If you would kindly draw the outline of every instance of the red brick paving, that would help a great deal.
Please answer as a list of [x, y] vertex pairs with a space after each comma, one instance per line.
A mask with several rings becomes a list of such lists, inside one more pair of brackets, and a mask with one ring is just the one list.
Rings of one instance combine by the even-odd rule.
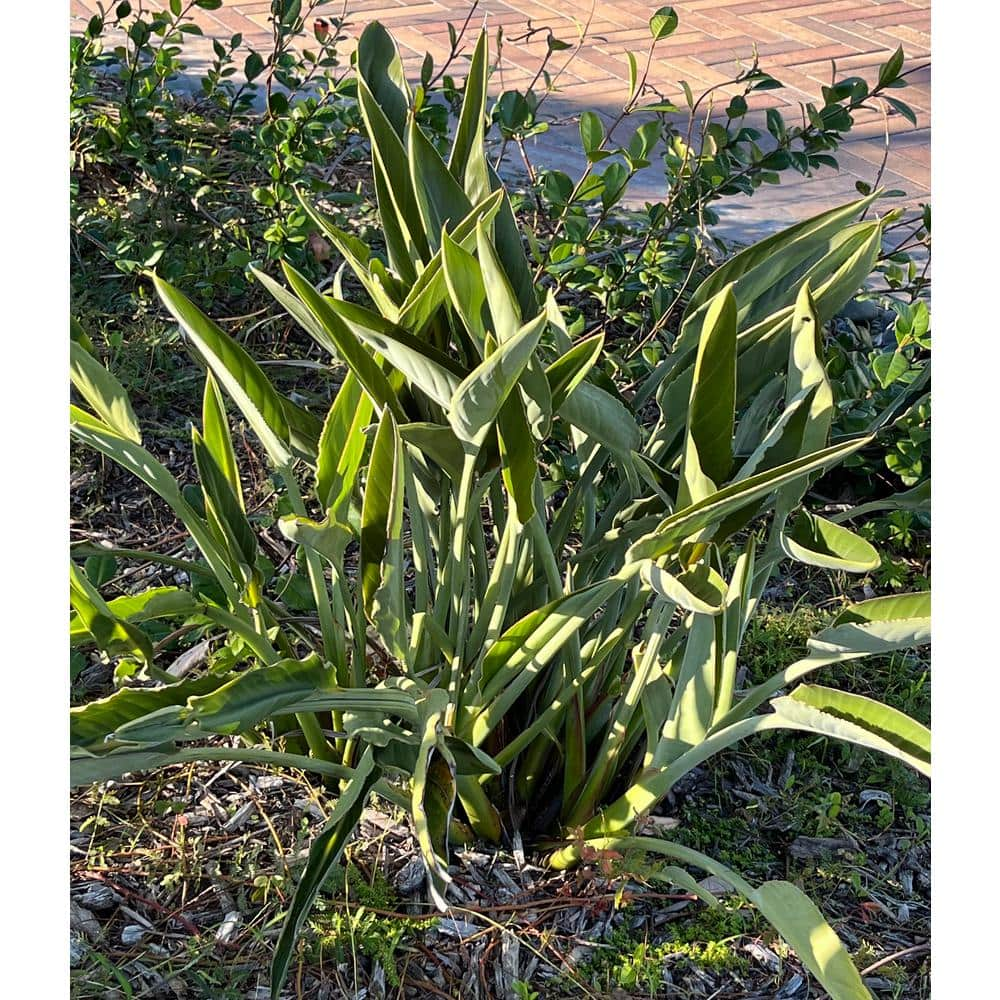
[[[763, 94], [752, 115], [771, 105], [798, 114], [798, 101], [820, 101], [820, 88], [830, 81], [831, 59], [836, 61], [839, 75], [858, 74], [872, 82], [879, 66], [897, 45], [903, 44], [909, 68], [930, 62], [930, 0], [674, 0], [680, 24], [676, 34], [658, 44], [648, 81], [664, 94], [679, 99], [678, 81], [685, 78], [696, 91], [729, 80], [739, 58], [748, 61], [756, 40], [762, 66], [786, 85], [785, 90]], [[648, 19], [658, 4], [623, 0], [587, 0], [573, 4], [552, 0], [481, 0], [469, 26], [476, 30], [484, 21], [493, 33], [503, 25], [506, 71], [493, 77], [494, 91], [529, 80], [545, 50], [544, 36], [523, 39], [527, 25], [551, 27], [557, 37], [573, 42], [578, 36], [576, 24], [591, 20], [587, 43], [571, 59], [572, 49], [554, 54], [551, 69], [567, 64], [549, 107], [568, 116], [590, 107], [612, 117], [628, 94], [627, 50], [643, 58], [649, 41]], [[438, 56], [447, 45], [446, 22], [462, 25], [471, 4], [465, 0], [348, 0], [350, 23], [346, 30], [353, 40], [369, 20], [381, 19], [396, 36], [408, 71], [416, 78], [426, 49]], [[880, 115], [858, 115], [857, 136], [844, 144], [841, 175], [828, 171], [804, 187], [792, 203], [763, 195], [783, 213], [778, 222], [810, 214], [823, 202], [850, 194], [858, 178], [870, 182], [881, 161], [884, 123]], [[914, 86], [897, 94], [917, 112], [917, 128], [894, 114], [888, 119], [894, 143], [885, 177], [905, 188], [911, 204], [929, 198], [930, 87], [929, 70], [913, 75]], [[267, 47], [269, 3], [225, 0], [220, 11], [196, 13], [207, 36], [227, 36], [239, 30], [249, 44]], [[555, 128], [538, 148], [538, 155], [571, 160], [575, 139], [566, 136], [567, 150], [552, 145]], [[71, 0], [71, 14], [78, 19], [98, 10], [96, 0]], [[337, 14], [339, 3], [325, 9]], [[645, 198], [658, 196], [652, 188]]]

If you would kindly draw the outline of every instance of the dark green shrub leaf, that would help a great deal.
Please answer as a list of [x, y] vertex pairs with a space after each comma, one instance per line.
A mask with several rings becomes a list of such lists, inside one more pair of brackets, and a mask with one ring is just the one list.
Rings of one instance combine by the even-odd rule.
[[588, 155], [598, 150], [604, 139], [604, 128], [598, 115], [591, 111], [586, 111], [580, 116], [579, 128], [584, 151]]
[[675, 31], [678, 25], [678, 17], [673, 7], [665, 6], [657, 10], [651, 18], [649, 24], [653, 39], [657, 41], [667, 37]]

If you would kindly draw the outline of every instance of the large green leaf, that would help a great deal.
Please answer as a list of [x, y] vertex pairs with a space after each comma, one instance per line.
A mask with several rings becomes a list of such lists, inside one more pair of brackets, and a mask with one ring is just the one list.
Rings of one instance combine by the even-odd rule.
[[779, 401], [784, 395], [784, 376], [779, 374], [767, 383], [754, 397], [741, 416], [737, 425], [733, 446], [734, 456], [746, 456], [755, 450], [761, 442], [770, 423], [769, 418]]
[[[819, 311], [807, 279], [799, 291], [794, 308], [790, 333], [790, 346], [786, 385], [786, 405], [808, 393], [809, 403], [808, 416], [803, 427], [799, 449], [800, 454], [818, 450], [827, 444], [834, 415], [834, 399], [832, 387], [823, 363], [822, 342], [822, 327]], [[808, 487], [809, 477], [805, 477], [783, 488], [777, 503], [777, 523], [779, 527], [791, 509], [798, 504]]]
[[462, 187], [456, 180], [433, 145], [414, 119], [408, 127], [408, 159], [415, 198], [431, 254], [440, 247], [442, 230], [466, 217], [473, 207]]
[[242, 347], [226, 334], [179, 291], [155, 275], [154, 284], [160, 297], [222, 386], [234, 401], [261, 442], [274, 465], [279, 468], [286, 466], [292, 459], [289, 428], [281, 398], [262, 371]]
[[[383, 527], [385, 545], [378, 577], [378, 586], [371, 596], [370, 615], [378, 633], [387, 650], [401, 663], [407, 662], [408, 643], [408, 624], [405, 594], [403, 542], [404, 486], [404, 458], [402, 441], [390, 413], [386, 412], [376, 435], [362, 513], [362, 550], [367, 546], [374, 525], [367, 520], [369, 491], [373, 488], [372, 477], [387, 472], [389, 476], [388, 482], [381, 482], [375, 488], [380, 492], [387, 488], [385, 517]], [[382, 447], [390, 451], [391, 466], [381, 455], [376, 457], [375, 451]], [[384, 424], [389, 424], [388, 439], [384, 446], [381, 440]]]
[[524, 325], [514, 337], [500, 345], [457, 386], [450, 403], [449, 421], [458, 438], [467, 444], [477, 448], [484, 442], [505, 400], [515, 386], [537, 345], [546, 323], [546, 317], [542, 314]]
[[717, 635], [719, 646], [719, 675], [717, 681], [713, 723], [730, 711], [733, 702], [739, 663], [739, 653], [745, 629], [756, 602], [753, 593], [756, 558], [756, 539], [751, 535], [737, 559], [729, 582]]
[[404, 282], [412, 282], [417, 276], [417, 262], [428, 260], [428, 247], [409, 174], [404, 141], [410, 118], [411, 97], [395, 43], [381, 24], [372, 21], [359, 38], [357, 73], [358, 100], [371, 147], [373, 172], [381, 223], [392, 265]]
[[303, 516], [290, 514], [280, 518], [278, 523], [279, 529], [285, 538], [318, 554], [339, 568], [345, 550], [354, 537], [350, 529], [331, 515], [319, 522]]
[[839, 937], [826, 921], [818, 907], [798, 887], [787, 881], [777, 880], [764, 883], [753, 892], [749, 899], [772, 925], [834, 1000], [871, 1000], [871, 996]]
[[537, 473], [537, 460], [535, 447], [519, 394], [511, 393], [502, 405], [497, 419], [498, 440], [501, 459], [501, 472], [507, 490], [514, 502], [514, 512], [520, 524], [526, 524], [535, 512], [534, 492]]
[[604, 347], [604, 334], [601, 332], [576, 344], [546, 368], [546, 374], [549, 384], [553, 409], [558, 410], [566, 400], [583, 381], [588, 373], [594, 367]]
[[484, 224], [481, 220], [476, 227], [477, 254], [483, 282], [485, 294], [494, 326], [493, 332], [497, 340], [502, 343], [515, 335], [522, 325], [523, 320], [518, 302], [504, 270], [496, 250], [489, 238]]
[[[493, 241], [511, 285], [517, 296], [522, 317], [527, 320], [538, 313], [538, 304], [535, 286], [509, 196], [504, 192], [499, 210], [494, 221]], [[487, 163], [491, 187], [495, 190], [502, 189], [503, 185], [491, 164]]]
[[931, 484], [929, 478], [908, 490], [902, 491], [887, 497], [865, 503], [834, 515], [830, 520], [838, 524], [881, 511], [898, 510], [910, 510], [929, 514], [931, 507]]
[[804, 440], [806, 436], [817, 388], [810, 387], [785, 402], [785, 406], [777, 420], [768, 428], [751, 454], [746, 458], [732, 481], [740, 481], [795, 460], [812, 450], [804, 447]]
[[418, 272], [417, 263], [429, 261], [431, 254], [408, 168], [408, 155], [401, 136], [396, 132], [364, 79], [358, 76], [358, 99], [371, 146], [373, 172], [380, 218], [392, 266], [404, 282], [413, 283]]
[[789, 687], [797, 680], [825, 666], [870, 655], [883, 655], [920, 646], [931, 641], [930, 593], [916, 593], [874, 599], [847, 607], [829, 627], [808, 640], [809, 654], [749, 691], [726, 715], [716, 721], [712, 731], [721, 730], [748, 716], [773, 695]]
[[869, 542], [845, 528], [817, 515], [804, 511], [793, 523], [788, 533], [781, 537], [782, 549], [789, 557], [806, 564], [828, 569], [859, 573], [876, 569], [880, 564], [880, 554]]
[[[396, 418], [405, 420], [405, 413], [385, 374], [347, 324], [332, 307], [330, 300], [318, 293], [308, 280], [291, 266], [283, 262], [286, 277], [289, 282], [323, 332], [323, 336], [332, 351], [345, 362], [365, 389], [374, 404], [380, 408], [387, 406], [392, 409]], [[275, 283], [274, 293], [287, 296], [287, 292]]]
[[658, 594], [689, 611], [712, 616], [722, 613], [727, 590], [727, 585], [724, 579], [705, 562], [677, 574], [671, 573], [657, 563], [644, 563], [640, 574], [643, 581]]
[[241, 508], [245, 509], [238, 467], [223, 399], [215, 378], [209, 370], [206, 374], [202, 413], [204, 444], [229, 484]]
[[201, 435], [196, 428], [192, 427], [193, 452], [202, 487], [206, 511], [218, 526], [225, 544], [237, 565], [241, 563], [251, 571], [256, 564], [258, 548], [256, 538], [241, 505], [224, 473], [219, 467]]
[[239, 597], [224, 558], [205, 523], [185, 500], [175, 479], [148, 451], [133, 441], [123, 437], [101, 421], [72, 405], [70, 409], [70, 429], [73, 436], [104, 454], [138, 477], [159, 495], [179, 517], [204, 555], [216, 579], [226, 592], [228, 598], [235, 604]]
[[[170, 586], [153, 587], [138, 594], [126, 595], [105, 602], [114, 617], [134, 624], [162, 618], [177, 618], [188, 617], [197, 613], [203, 605], [189, 591]], [[72, 646], [85, 642], [89, 634], [79, 615], [73, 614], [70, 621], [70, 639]]]
[[491, 571], [466, 648], [470, 655], [476, 655], [487, 645], [491, 645], [500, 634], [513, 591], [518, 549], [519, 526], [515, 519], [507, 518], [493, 562]]
[[588, 381], [582, 379], [557, 408], [559, 415], [572, 426], [616, 455], [627, 456], [641, 446], [642, 433], [635, 419], [624, 404], [612, 394]]
[[674, 685], [674, 693], [669, 712], [662, 731], [663, 743], [679, 742], [691, 746], [697, 746], [703, 741], [712, 721], [716, 700], [721, 658], [720, 637], [716, 620], [706, 615], [694, 614], [680, 656], [680, 661]]
[[141, 432], [127, 393], [115, 377], [75, 340], [70, 342], [70, 373], [73, 384], [101, 419], [123, 437], [138, 444], [142, 443]]
[[96, 752], [108, 747], [109, 737], [119, 728], [168, 707], [185, 705], [190, 698], [211, 692], [233, 679], [233, 674], [210, 674], [202, 677], [188, 678], [175, 684], [143, 688], [122, 688], [110, 695], [70, 710], [70, 744], [75, 747], [89, 748]]
[[72, 788], [119, 778], [124, 774], [139, 771], [149, 771], [174, 764], [208, 761], [233, 761], [264, 765], [276, 768], [296, 768], [338, 780], [348, 780], [354, 773], [351, 768], [317, 758], [246, 746], [201, 746], [177, 748], [167, 745], [163, 747], [137, 749], [130, 747], [119, 748], [107, 753], [94, 754], [84, 748], [73, 746], [70, 755], [70, 781]]
[[444, 230], [440, 250], [441, 268], [452, 306], [468, 332], [482, 345], [485, 341], [486, 331], [483, 315], [483, 309], [486, 299], [486, 292], [481, 269], [475, 258]]
[[458, 384], [467, 373], [457, 361], [402, 328], [383, 319], [375, 313], [354, 304], [327, 298], [326, 302], [357, 338], [381, 354], [415, 386], [441, 406], [447, 406]]
[[879, 751], [903, 761], [926, 775], [930, 775], [930, 730], [898, 710], [867, 697], [821, 686], [804, 684], [797, 687], [790, 696], [774, 699], [771, 703], [775, 713], [786, 727], [827, 735]]
[[285, 396], [280, 396], [280, 401], [289, 429], [289, 442], [296, 457], [302, 459], [311, 465], [315, 465], [319, 440], [322, 430], [322, 421], [311, 412]]
[[[737, 279], [734, 289], [738, 305], [737, 407], [742, 407], [761, 389], [786, 362], [795, 300], [806, 282], [812, 290], [812, 303], [820, 323], [830, 320], [859, 289], [871, 271], [881, 247], [882, 225], [872, 222], [853, 229], [850, 233], [832, 238], [810, 257], [808, 253], [783, 281], [746, 305], [741, 297], [741, 286]], [[689, 324], [685, 323], [671, 354], [660, 363], [636, 393], [635, 405], [642, 405], [659, 386], [658, 400], [667, 422], [666, 441], [670, 441], [676, 432], [677, 415], [683, 412], [689, 396], [695, 353], [707, 303], [703, 303]], [[725, 264], [713, 277], [727, 271]]]
[[[398, 324], [416, 335], [420, 334], [436, 313], [448, 296], [443, 266], [443, 246], [445, 234], [442, 232], [442, 245], [416, 279], [399, 310]], [[476, 224], [480, 219], [486, 224], [491, 223], [500, 209], [504, 193], [496, 190], [472, 208], [468, 216], [455, 226], [450, 235], [450, 239], [464, 250], [470, 250], [475, 247]]]
[[840, 613], [831, 625], [809, 640], [810, 649], [822, 653], [850, 652], [863, 651], [867, 654], [879, 654], [926, 643], [930, 641], [931, 600], [929, 591], [916, 593], [881, 597], [849, 606]]
[[[719, 268], [696, 289], [686, 308], [682, 326], [685, 338], [693, 338], [707, 311], [709, 301], [727, 285], [732, 284], [739, 307], [741, 328], [775, 310], [773, 295], [776, 288], [787, 294], [788, 287], [799, 284], [788, 276], [796, 274], [803, 262], [816, 260], [831, 252], [832, 242], [840, 238], [852, 219], [857, 219], [879, 195], [874, 194], [827, 211], [782, 230], [742, 251]], [[750, 310], [767, 295], [768, 305]]]
[[70, 545], [70, 557], [87, 559], [92, 556], [107, 557], [153, 563], [171, 567], [189, 574], [206, 575], [206, 566], [193, 560], [165, 555], [154, 551], [96, 545], [86, 542], [75, 542]]
[[822, 420], [813, 437], [806, 439], [813, 450], [825, 444], [833, 411], [832, 388], [823, 363], [822, 326], [809, 281], [804, 281], [798, 293], [794, 308], [790, 337], [790, 352], [786, 382], [786, 404], [805, 390], [817, 385], [821, 392], [814, 402], [818, 418]]
[[71, 562], [70, 567], [70, 598], [79, 620], [101, 650], [110, 653], [127, 653], [138, 657], [148, 664], [152, 662], [153, 656], [151, 640], [142, 630], [117, 616], [109, 607], [83, 571]]
[[379, 21], [370, 21], [359, 37], [357, 51], [357, 70], [398, 136], [403, 138], [412, 98], [396, 44], [384, 26]]
[[627, 830], [658, 803], [682, 777], [720, 752], [751, 736], [777, 730], [795, 730], [833, 737], [884, 753], [901, 760], [925, 774], [930, 774], [929, 731], [909, 717], [876, 701], [834, 690], [802, 685], [792, 695], [772, 700], [773, 712], [731, 720], [739, 715], [747, 698], [704, 736], [679, 753], [672, 740], [662, 740], [651, 764], [642, 771], [627, 791], [586, 825], [585, 834], [594, 836]]
[[398, 430], [403, 440], [417, 449], [443, 469], [456, 481], [460, 480], [464, 459], [463, 447], [450, 426], [420, 422], [399, 425]]
[[727, 286], [711, 300], [703, 323], [695, 365], [687, 419], [687, 428], [677, 505], [683, 507], [705, 498], [727, 480], [732, 466], [732, 443], [734, 427], [736, 388], [736, 302], [731, 286]]
[[208, 686], [203, 693], [192, 687], [185, 698], [172, 700], [167, 708], [136, 715], [115, 727], [112, 739], [125, 743], [154, 745], [171, 740], [187, 740], [200, 738], [209, 733], [229, 734], [247, 731], [262, 720], [284, 713], [286, 706], [293, 706], [318, 690], [334, 687], [331, 672], [315, 654], [302, 661], [286, 660], [222, 678], [223, 683]]
[[268, 274], [250, 264], [250, 270], [261, 284], [313, 339], [320, 347], [334, 358], [341, 359], [337, 345], [323, 325], [303, 302]]
[[401, 445], [392, 414], [385, 410], [375, 437], [366, 481], [362, 508], [360, 550], [361, 590], [364, 609], [371, 615], [373, 599], [382, 579], [381, 565], [390, 539], [390, 517], [393, 507], [394, 492], [401, 476]]
[[490, 193], [490, 180], [485, 151], [485, 134], [484, 123], [486, 111], [488, 68], [488, 46], [487, 33], [485, 29], [480, 32], [466, 78], [462, 106], [448, 163], [449, 170], [464, 189], [471, 201], [478, 202]]
[[[411, 781], [411, 814], [421, 854], [428, 872], [431, 895], [439, 909], [446, 910], [445, 894], [446, 886], [452, 881], [448, 873], [448, 829], [456, 796], [455, 764], [441, 738], [443, 715], [448, 703], [445, 699], [436, 712], [428, 712], [423, 724], [423, 730]], [[435, 694], [445, 694], [438, 689]]]
[[[141, 692], [125, 689], [100, 702], [92, 703], [76, 711], [91, 729], [115, 724], [104, 730], [104, 740], [113, 746], [113, 741], [142, 745], [157, 745], [170, 741], [189, 741], [213, 733], [228, 735], [246, 731], [275, 716], [336, 710], [380, 713], [382, 717], [395, 715], [411, 723], [419, 717], [412, 693], [392, 688], [340, 688], [334, 682], [334, 671], [314, 653], [302, 660], [283, 659], [236, 674], [212, 678], [215, 683], [199, 690], [198, 685], [204, 678], [168, 685], [160, 703], [130, 700]], [[141, 698], [156, 699], [161, 689], [142, 689]]]
[[756, 499], [764, 497], [786, 483], [806, 473], [832, 466], [864, 445], [870, 439], [859, 439], [840, 445], [831, 447], [729, 485], [700, 501], [670, 516], [652, 533], [636, 542], [629, 551], [627, 561], [655, 560], [676, 551], [685, 539], [699, 532]]
[[371, 420], [373, 409], [371, 399], [364, 391], [354, 372], [348, 371], [329, 410], [320, 439], [316, 467], [316, 492], [323, 509], [329, 511], [336, 520], [346, 524], [348, 520], [348, 511], [367, 443], [365, 429]]

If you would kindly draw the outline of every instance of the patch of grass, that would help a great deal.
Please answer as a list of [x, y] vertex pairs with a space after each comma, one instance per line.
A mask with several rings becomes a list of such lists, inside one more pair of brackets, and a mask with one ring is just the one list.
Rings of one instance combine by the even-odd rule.
[[679, 828], [671, 832], [671, 839], [683, 845], [707, 854], [737, 870], [752, 875], [765, 873], [777, 862], [777, 855], [763, 836], [755, 815], [750, 810], [738, 809], [729, 815], [722, 808], [700, 801], [685, 803], [681, 810]]
[[309, 960], [322, 966], [324, 962], [356, 962], [357, 956], [361, 955], [381, 965], [389, 982], [398, 989], [401, 983], [397, 962], [398, 954], [417, 931], [424, 932], [435, 924], [434, 920], [411, 920], [394, 915], [390, 917], [374, 911], [393, 911], [400, 905], [398, 896], [382, 871], [376, 867], [368, 879], [356, 866], [349, 864], [346, 868], [338, 867], [324, 885], [332, 895], [318, 900], [309, 923], [310, 939], [307, 946]]
[[738, 901], [722, 901], [718, 907], [706, 907], [699, 910], [694, 917], [672, 926], [671, 932], [673, 941], [685, 944], [707, 944], [730, 939], [755, 932], [763, 926], [761, 919], [756, 911]]
[[589, 959], [577, 968], [577, 974], [585, 980], [608, 991], [614, 988], [643, 990], [650, 995], [656, 995], [662, 982], [664, 967], [669, 963], [683, 962], [714, 973], [743, 971], [749, 963], [735, 948], [735, 942], [756, 927], [759, 921], [755, 913], [746, 908], [724, 902], [720, 906], [701, 910], [693, 918], [668, 926], [665, 939], [654, 942], [640, 931], [623, 927], [616, 927]]
[[740, 662], [748, 667], [746, 685], [751, 686], [762, 682], [781, 670], [803, 654], [808, 638], [828, 625], [834, 615], [807, 604], [801, 604], [792, 610], [773, 607], [761, 607], [751, 619], [740, 650]]

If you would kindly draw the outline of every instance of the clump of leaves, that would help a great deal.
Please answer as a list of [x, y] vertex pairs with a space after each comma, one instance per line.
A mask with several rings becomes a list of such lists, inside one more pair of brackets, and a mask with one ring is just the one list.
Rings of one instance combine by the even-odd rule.
[[326, 18], [327, 30], [301, 46], [310, 17], [330, 5], [330, 0], [277, 0], [271, 5], [272, 45], [269, 51], [257, 52], [238, 34], [212, 43], [214, 59], [190, 93], [183, 85], [186, 41], [202, 33], [192, 9], [216, 10], [221, 0], [194, 0], [153, 9], [124, 1], [91, 18], [82, 34], [70, 38], [71, 163], [71, 229], [74, 254], [74, 294], [79, 306], [118, 313], [142, 306], [142, 293], [127, 278], [153, 266], [168, 279], [183, 282], [203, 305], [237, 300], [249, 291], [245, 270], [255, 248], [264, 245], [269, 258], [286, 256], [319, 275], [317, 248], [308, 241], [311, 225], [294, 195], [296, 185], [348, 207], [362, 200], [357, 192], [335, 191], [322, 175], [333, 159], [349, 157], [359, 124], [348, 65], [341, 51], [346, 21], [339, 17]]
[[[634, 364], [633, 379], [642, 376], [641, 352], [670, 342], [676, 333], [683, 302], [729, 248], [712, 229], [719, 221], [717, 206], [727, 198], [751, 195], [763, 186], [777, 184], [790, 172], [808, 176], [822, 167], [838, 168], [837, 151], [854, 127], [858, 111], [891, 109], [916, 124], [913, 111], [894, 94], [907, 86], [901, 47], [884, 62], [872, 84], [857, 76], [836, 77], [822, 89], [822, 102], [802, 104], [801, 122], [787, 120], [778, 109], [767, 109], [765, 131], [746, 124], [754, 96], [783, 88], [781, 81], [763, 69], [756, 53], [732, 78], [698, 93], [684, 80], [678, 85], [684, 97], [666, 101], [647, 81], [655, 51], [676, 31], [680, 20], [674, 8], [663, 7], [651, 16], [649, 48], [644, 56], [629, 53], [629, 83], [621, 109], [607, 124], [597, 112], [585, 111], [579, 117], [580, 146], [587, 162], [576, 180], [562, 170], [537, 167], [529, 162], [523, 140], [549, 127], [540, 110], [546, 95], [504, 93], [493, 112], [504, 140], [499, 158], [513, 141], [527, 164], [531, 190], [519, 203], [532, 231], [531, 243], [536, 278], [549, 277], [557, 292], [569, 291], [592, 333], [598, 330], [622, 339], [623, 360]], [[667, 198], [628, 213], [622, 209], [633, 180], [657, 160], [661, 165]], [[883, 268], [887, 280], [901, 286], [908, 242]], [[858, 189], [867, 196], [874, 186], [861, 183]], [[723, 87], [738, 93], [719, 100]]]
[[394, 911], [398, 905], [398, 898], [383, 874], [377, 870], [371, 882], [352, 864], [345, 869], [335, 870], [329, 877], [327, 883], [334, 899], [320, 895], [309, 920], [310, 948], [316, 961], [344, 962], [359, 954], [382, 966], [390, 983], [396, 987], [400, 986], [397, 958], [400, 949], [415, 932], [433, 927], [434, 921], [409, 919], [394, 914], [390, 916], [375, 911]]
[[[205, 588], [165, 587], [108, 601], [75, 563], [71, 568], [74, 640], [140, 662], [145, 682], [71, 711], [73, 780], [85, 783], [191, 758], [258, 761], [313, 770], [340, 791], [330, 818], [314, 842], [275, 951], [271, 990], [278, 996], [299, 930], [349, 839], [373, 790], [408, 810], [438, 907], [447, 907], [449, 842], [521, 834], [565, 868], [593, 850], [640, 851], [669, 857], [675, 884], [691, 887], [690, 865], [720, 877], [762, 912], [836, 1000], [869, 996], [843, 947], [814, 904], [788, 881], [752, 885], [725, 864], [670, 840], [633, 836], [635, 827], [691, 769], [749, 736], [783, 730], [834, 736], [929, 771], [929, 731], [903, 714], [866, 697], [799, 681], [822, 667], [924, 643], [929, 639], [929, 595], [913, 594], [850, 605], [809, 642], [807, 655], [738, 697], [735, 681], [742, 637], [771, 575], [784, 558], [847, 572], [866, 572], [879, 562], [870, 543], [802, 505], [811, 479], [869, 443], [867, 436], [829, 443], [834, 401], [822, 357], [822, 327], [860, 287], [880, 250], [883, 220], [856, 221], [876, 197], [821, 214], [742, 252], [700, 284], [672, 349], [628, 399], [605, 369], [601, 335], [573, 342], [556, 299], [539, 297], [506, 192], [484, 154], [487, 36], [481, 35], [469, 68], [462, 111], [447, 161], [423, 131], [392, 39], [374, 23], [359, 40], [357, 92], [371, 150], [386, 259], [302, 201], [366, 291], [367, 306], [319, 291], [286, 261], [286, 287], [259, 269], [259, 279], [319, 346], [348, 369], [324, 419], [279, 392], [249, 354], [172, 285], [157, 276], [155, 288], [208, 370], [200, 425], [190, 431], [199, 483], [182, 486], [148, 449], [126, 393], [78, 339], [71, 345], [73, 382], [82, 403], [70, 411], [73, 437], [135, 473], [170, 506], [190, 534], [198, 555], [182, 564]], [[222, 392], [239, 408], [282, 484], [290, 511], [279, 523], [312, 596], [308, 609], [290, 607], [273, 587], [246, 509]], [[238, 636], [247, 649], [245, 668], [176, 678], [161, 667], [143, 624], [158, 619], [192, 622]], [[561, 456], [564, 475], [552, 481], [553, 456]], [[647, 426], [635, 418], [647, 406], [656, 415]]]
[[733, 947], [733, 940], [749, 932], [752, 922], [740, 909], [721, 905], [715, 908], [706, 910], [694, 920], [683, 921], [669, 928], [665, 939], [655, 942], [624, 926], [615, 927], [588, 958], [576, 971], [579, 976], [609, 991], [616, 987], [628, 990], [642, 989], [651, 996], [657, 996], [663, 981], [663, 971], [668, 964], [683, 962], [714, 972], [740, 971], [747, 967], [748, 961]]

